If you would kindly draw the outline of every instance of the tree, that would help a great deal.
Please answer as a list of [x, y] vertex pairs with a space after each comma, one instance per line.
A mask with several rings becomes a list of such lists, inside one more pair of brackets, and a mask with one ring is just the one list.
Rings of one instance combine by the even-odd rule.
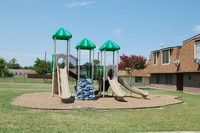
[[[65, 67], [65, 63], [63, 61], [62, 63], [58, 63], [59, 68], [64, 68]], [[72, 69], [76, 67], [70, 62], [69, 63], [69, 68]]]
[[127, 70], [128, 68], [133, 69], [131, 70], [137, 69], [137, 70], [146, 68], [146, 61], [147, 61], [145, 57], [138, 55], [140, 56], [134, 55], [132, 55], [128, 56], [124, 54], [121, 56], [120, 57], [121, 62], [118, 64], [119, 69], [123, 70]]
[[72, 69], [76, 67], [70, 62], [69, 63], [69, 68]]
[[124, 54], [121, 56], [120, 57], [121, 62], [118, 64], [119, 69], [122, 70], [126, 70], [127, 72], [128, 74], [129, 72], [129, 82], [131, 86], [131, 79], [132, 73], [134, 69], [138, 70], [146, 68], [146, 61], [147, 61], [145, 57], [138, 55], [140, 56], [134, 55], [132, 55], [128, 56]]
[[23, 69], [34, 69], [33, 66], [24, 66]]
[[43, 74], [43, 75], [51, 72], [51, 63], [48, 61], [42, 60], [41, 61], [38, 57], [35, 62], [33, 63], [35, 63], [34, 66], [34, 71], [35, 69], [38, 74]]
[[64, 68], [65, 67], [65, 63], [63, 61], [62, 63], [58, 63], [59, 68]]
[[9, 72], [8, 68], [5, 66], [7, 66], [7, 62], [2, 58], [0, 58], [0, 77], [12, 77], [13, 75], [13, 74]]
[[19, 63], [16, 62], [18, 61], [14, 58], [13, 58], [7, 63], [7, 67], [10, 69], [21, 69], [22, 68]]
[[94, 65], [99, 65], [100, 63], [101, 62], [97, 59], [94, 59], [93, 61]]

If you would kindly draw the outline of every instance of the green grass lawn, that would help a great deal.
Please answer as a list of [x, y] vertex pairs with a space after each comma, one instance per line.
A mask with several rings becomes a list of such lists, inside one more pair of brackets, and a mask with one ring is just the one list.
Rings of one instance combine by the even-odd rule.
[[[167, 106], [155, 109], [129, 110], [106, 110], [84, 109], [69, 111], [48, 111], [34, 110], [23, 107], [18, 107], [11, 104], [11, 101], [16, 97], [21, 95], [25, 93], [51, 91], [51, 84], [27, 83], [20, 83], [0, 82], [0, 132], [38, 132], [78, 132], [76, 133], [85, 132], [103, 132], [101, 133], [109, 132], [132, 132], [167, 131], [200, 131], [200, 95], [195, 95], [182, 93], [182, 92], [153, 89], [143, 87], [143, 89], [148, 90], [152, 94], [167, 94], [179, 96], [184, 102], [183, 104], [179, 104]], [[74, 91], [73, 86], [71, 83], [70, 88]]]

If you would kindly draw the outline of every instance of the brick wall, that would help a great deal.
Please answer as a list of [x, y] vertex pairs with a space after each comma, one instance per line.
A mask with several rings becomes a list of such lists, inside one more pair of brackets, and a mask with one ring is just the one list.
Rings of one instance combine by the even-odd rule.
[[154, 52], [151, 52], [147, 66], [147, 72], [150, 73], [173, 73], [177, 71], [177, 67], [174, 63], [173, 60], [178, 58], [180, 51], [181, 47], [173, 47], [175, 48], [170, 48], [167, 50], [170, 50], [170, 59], [169, 64], [162, 64], [162, 51], [167, 49], [163, 49], [162, 49], [158, 51], [156, 51], [157, 55], [157, 64], [155, 65], [154, 66], [153, 61], [154, 57], [153, 56]]
[[[155, 83], [162, 84], [166, 84], [166, 75], [172, 75], [172, 83], [170, 84], [175, 85], [176, 85], [176, 74], [170, 73], [172, 74], [152, 74], [151, 77], [151, 83], [157, 84]], [[158, 83], [157, 81], [157, 75], [159, 79]]]
[[[200, 73], [184, 73], [183, 76], [183, 90], [184, 92], [195, 93], [199, 93], [200, 95]], [[177, 88], [176, 84], [177, 78], [176, 74], [173, 74], [173, 80], [172, 84], [166, 84], [165, 82], [165, 78], [166, 74], [152, 74], [151, 77], [151, 86], [154, 87], [159, 88], [163, 88], [173, 90], [177, 90]], [[156, 82], [156, 75], [159, 75], [159, 79], [160, 79], [159, 83]]]
[[185, 72], [184, 77], [183, 81], [184, 79], [184, 83], [183, 87], [184, 86], [183, 88], [184, 92], [195, 93], [200, 93], [200, 73], [186, 73]]
[[[153, 87], [160, 88], [164, 88], [172, 90], [177, 90], [176, 87], [176, 82], [177, 78], [176, 80], [176, 74], [171, 74], [172, 76], [172, 83], [170, 84], [166, 84], [166, 76], [167, 74], [152, 74], [151, 77], [151, 86]], [[158, 75], [159, 81], [158, 83], [157, 81], [157, 75]]]
[[[182, 83], [183, 83], [183, 91], [185, 92], [196, 93], [200, 93], [200, 64], [198, 64], [194, 62], [195, 54], [195, 50], [196, 42], [194, 41], [200, 40], [200, 34], [197, 35], [184, 41], [182, 47], [174, 47], [153, 51], [151, 52], [147, 66], [147, 72], [151, 74], [151, 86], [155, 87], [162, 88], [177, 90], [177, 82]], [[170, 63], [168, 64], [162, 64], [162, 51], [164, 51], [165, 50], [170, 50], [171, 53], [170, 58]], [[165, 78], [166, 74], [174, 73], [173, 74], [173, 82], [170, 84], [166, 84]], [[157, 53], [157, 64], [155, 65], [153, 64], [154, 54], [155, 53]], [[183, 74], [183, 81], [179, 80], [181, 79], [180, 76], [178, 81], [177, 79], [177, 75], [178, 73]], [[176, 66], [173, 61], [173, 59], [178, 59], [180, 63]], [[156, 75], [159, 75], [159, 84], [156, 79]], [[179, 83], [179, 89], [182, 88]]]
[[199, 65], [194, 62], [195, 49], [194, 49], [196, 44], [195, 41], [196, 40], [191, 40], [184, 42], [181, 50], [179, 58], [180, 62], [180, 67], [179, 71], [184, 72], [189, 72], [200, 71], [200, 70], [197, 69], [199, 69]]
[[188, 73], [184, 74], [184, 86], [189, 87], [200, 87], [200, 73]]
[[[179, 46], [175, 47], [167, 48], [151, 52], [147, 66], [147, 72], [150, 73], [170, 73], [183, 72], [181, 73], [190, 72], [200, 72], [200, 64], [198, 64], [194, 62], [195, 54], [195, 49], [196, 43], [195, 41], [199, 39], [200, 41], [200, 36], [198, 36], [194, 39], [192, 39], [184, 41], [182, 47]], [[170, 50], [171, 55], [170, 56], [170, 60], [169, 64], [162, 64], [162, 51], [164, 51], [165, 50]], [[155, 66], [153, 63], [153, 58], [154, 60], [153, 54], [156, 53], [157, 53], [158, 56], [157, 61], [158, 62]], [[180, 62], [181, 63], [177, 66], [174, 64], [173, 59], [178, 59]]]

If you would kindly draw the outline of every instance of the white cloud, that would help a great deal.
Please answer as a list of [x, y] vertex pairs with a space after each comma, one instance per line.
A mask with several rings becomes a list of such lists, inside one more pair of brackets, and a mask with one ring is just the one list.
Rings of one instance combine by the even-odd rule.
[[78, 7], [82, 7], [94, 4], [98, 1], [86, 1], [84, 2], [75, 2], [68, 4], [63, 5], [67, 8]]
[[198, 33], [200, 33], [200, 25], [198, 25], [194, 27], [193, 28], [192, 30]]
[[124, 30], [120, 29], [116, 29], [115, 31], [114, 29], [114, 34], [117, 36], [122, 36], [122, 31]]

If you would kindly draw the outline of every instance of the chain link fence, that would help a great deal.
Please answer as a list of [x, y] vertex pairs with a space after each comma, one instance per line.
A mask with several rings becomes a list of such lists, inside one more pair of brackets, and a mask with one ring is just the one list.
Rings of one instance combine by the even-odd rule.
[[43, 78], [33, 77], [29, 78], [25, 75], [21, 75], [21, 76], [6, 77], [0, 77], [0, 82], [8, 82], [23, 83], [50, 83], [53, 81], [50, 79]]

